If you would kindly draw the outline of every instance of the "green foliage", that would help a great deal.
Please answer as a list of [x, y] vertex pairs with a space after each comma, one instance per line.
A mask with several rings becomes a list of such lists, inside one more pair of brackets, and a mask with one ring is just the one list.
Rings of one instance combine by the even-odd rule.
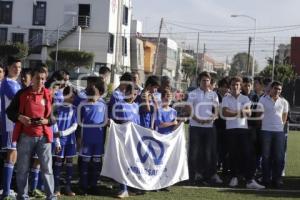
[[[250, 56], [249, 60], [248, 73], [247, 71], [248, 55], [249, 54], [245, 52], [242, 52], [235, 54], [232, 60], [231, 66], [231, 70], [229, 71], [229, 75], [232, 76], [241, 75], [239, 76], [250, 75], [251, 73], [253, 59], [251, 55]], [[255, 61], [255, 71], [257, 71], [258, 67], [258, 65]]]
[[[283, 83], [291, 80], [295, 78], [296, 76], [296, 75], [291, 65], [285, 65], [281, 64], [283, 65], [276, 65], [274, 69], [274, 80], [275, 80], [279, 81]], [[265, 69], [260, 72], [260, 76], [267, 77], [272, 77], [272, 65], [270, 65], [265, 68]]]
[[26, 58], [28, 54], [28, 46], [22, 43], [17, 43], [13, 44], [0, 44], [0, 58], [6, 61], [9, 56], [12, 56], [17, 58], [20, 59]]
[[187, 58], [184, 58], [182, 62], [182, 67], [184, 68], [182, 68], [184, 75], [184, 79], [187, 80], [188, 78], [192, 79], [196, 74], [196, 67], [197, 63], [195, 59], [186, 57]]
[[[63, 68], [61, 67], [71, 69], [79, 66], [82, 67], [87, 67], [87, 68], [92, 65], [94, 57], [94, 54], [89, 52], [73, 50], [59, 50], [58, 53], [58, 59], [60, 66], [58, 67]], [[50, 53], [51, 60], [55, 60], [56, 54], [55, 50]]]

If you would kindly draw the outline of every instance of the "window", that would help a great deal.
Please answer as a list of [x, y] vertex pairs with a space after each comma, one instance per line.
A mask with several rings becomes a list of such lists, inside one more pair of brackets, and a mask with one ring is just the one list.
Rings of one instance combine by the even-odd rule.
[[41, 29], [30, 29], [29, 32], [29, 42], [28, 40], [29, 47], [32, 53], [41, 53], [43, 37], [43, 30]]
[[33, 25], [45, 25], [46, 23], [46, 2], [37, 2], [36, 5], [33, 6]]
[[108, 53], [113, 53], [114, 51], [114, 35], [110, 33], [109, 33], [108, 48]]
[[123, 23], [124, 25], [128, 25], [128, 14], [129, 10], [128, 7], [124, 6], [123, 7]]
[[0, 24], [12, 24], [12, 2], [10, 1], [0, 1]]
[[122, 37], [122, 54], [123, 56], [127, 56], [127, 38], [123, 36]]
[[12, 42], [15, 43], [24, 43], [24, 33], [12, 33]]
[[7, 28], [0, 28], [0, 44], [5, 44], [7, 40]]

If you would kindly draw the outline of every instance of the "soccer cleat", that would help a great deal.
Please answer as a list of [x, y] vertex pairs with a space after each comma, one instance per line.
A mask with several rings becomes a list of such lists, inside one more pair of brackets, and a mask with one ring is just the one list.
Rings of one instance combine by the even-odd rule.
[[237, 177], [233, 177], [230, 181], [229, 186], [232, 187], [236, 187], [238, 185], [238, 181]]
[[120, 192], [117, 196], [117, 197], [122, 199], [125, 198], [129, 197], [129, 194], [127, 190], [124, 190], [120, 191]]
[[259, 184], [254, 180], [252, 180], [246, 184], [246, 188], [251, 189], [257, 189], [255, 190], [265, 189], [265, 186]]
[[36, 198], [46, 198], [46, 195], [41, 191], [37, 189], [36, 189], [32, 191], [31, 196], [35, 197]]

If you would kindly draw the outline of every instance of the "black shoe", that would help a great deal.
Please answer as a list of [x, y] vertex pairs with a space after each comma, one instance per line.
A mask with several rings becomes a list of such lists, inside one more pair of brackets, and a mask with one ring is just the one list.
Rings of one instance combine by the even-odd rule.
[[282, 180], [276, 180], [278, 181], [274, 181], [272, 182], [272, 186], [274, 189], [278, 189], [282, 188], [283, 184]]
[[99, 188], [95, 186], [90, 188], [88, 193], [92, 195], [100, 195], [101, 193], [100, 192], [100, 188]]

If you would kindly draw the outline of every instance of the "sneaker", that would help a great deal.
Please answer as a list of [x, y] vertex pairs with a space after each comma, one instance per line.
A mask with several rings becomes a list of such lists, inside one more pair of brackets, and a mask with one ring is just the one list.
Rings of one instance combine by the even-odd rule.
[[117, 196], [117, 197], [122, 199], [125, 198], [129, 197], [129, 194], [127, 190], [124, 190], [120, 191], [120, 192]]
[[59, 191], [57, 191], [53, 194], [56, 194], [54, 195], [58, 197], [61, 196], [61, 192]]
[[254, 180], [252, 180], [246, 184], [246, 188], [251, 189], [257, 189], [255, 190], [265, 189], [265, 186], [259, 184]]
[[9, 195], [10, 196], [6, 196], [1, 199], [3, 200], [15, 200], [15, 198]]
[[70, 191], [66, 192], [66, 195], [69, 196], [76, 196], [76, 194], [74, 192]]
[[36, 189], [32, 191], [31, 196], [35, 197], [36, 198], [46, 198], [46, 195], [41, 191], [37, 189]]
[[211, 181], [217, 184], [222, 184], [223, 182], [221, 178], [220, 178], [218, 174], [214, 174], [211, 178]]
[[238, 181], [237, 177], [233, 177], [230, 181], [229, 186], [232, 187], [236, 187], [238, 185]]

